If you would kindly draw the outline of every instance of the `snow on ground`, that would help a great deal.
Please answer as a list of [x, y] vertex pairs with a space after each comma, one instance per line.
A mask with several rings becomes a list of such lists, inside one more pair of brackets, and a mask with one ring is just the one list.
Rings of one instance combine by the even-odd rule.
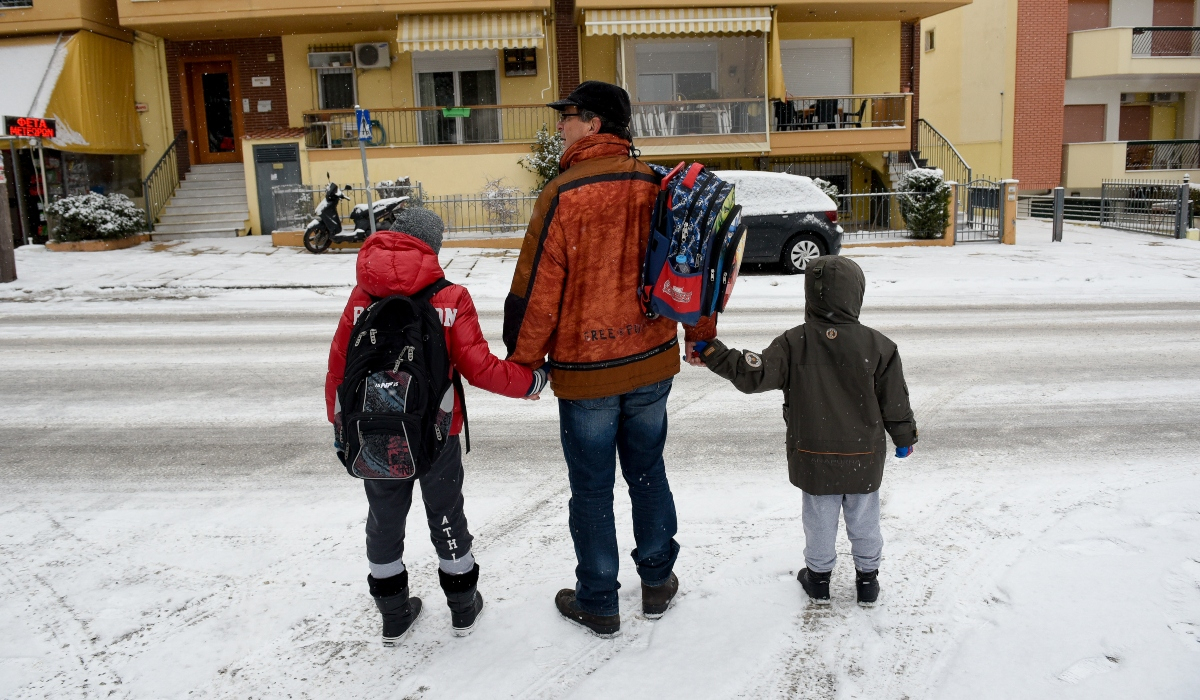
[[[274, 249], [257, 238], [150, 245], [103, 254], [54, 254], [32, 246], [18, 249], [19, 282], [0, 287], [0, 406], [0, 697], [527, 698], [573, 697], [1056, 698], [1194, 697], [1200, 678], [1200, 392], [1200, 244], [1077, 227], [1053, 245], [1046, 225], [1022, 221], [1018, 247], [978, 244], [950, 248], [854, 249], [870, 283], [864, 318], [899, 342], [923, 438], [913, 458], [889, 462], [883, 488], [884, 602], [872, 611], [855, 607], [847, 541], [840, 539], [832, 607], [809, 607], [794, 578], [803, 561], [798, 492], [786, 483], [778, 395], [743, 396], [705, 371], [683, 368], [672, 392], [667, 463], [679, 510], [681, 598], [664, 619], [651, 623], [637, 614], [639, 585], [628, 561], [621, 571], [623, 632], [617, 640], [597, 640], [556, 618], [552, 594], [571, 583], [574, 559], [566, 524], [567, 489], [553, 400], [518, 403], [468, 388], [473, 431], [465, 491], [488, 606], [475, 635], [452, 638], [420, 507], [409, 517], [406, 561], [427, 610], [402, 649], [382, 649], [364, 580], [362, 491], [332, 459], [321, 394], [327, 343], [353, 279], [354, 256]], [[747, 271], [721, 324], [723, 339], [737, 347], [761, 348], [802, 316], [802, 280], [767, 269]], [[468, 285], [497, 353], [503, 300], [516, 258], [511, 252], [446, 249], [441, 256], [451, 278]], [[617, 493], [618, 534], [622, 551], [632, 549], [627, 497]]]

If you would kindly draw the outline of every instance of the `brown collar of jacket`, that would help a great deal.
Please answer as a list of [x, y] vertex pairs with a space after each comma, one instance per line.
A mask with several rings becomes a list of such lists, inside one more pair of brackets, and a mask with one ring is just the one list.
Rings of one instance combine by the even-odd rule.
[[[650, 217], [658, 192], [659, 179], [647, 165], [630, 156], [630, 142], [607, 133], [583, 138], [565, 151], [560, 162], [563, 172], [546, 186], [535, 205], [505, 305], [504, 338], [512, 361], [537, 367], [549, 356], [552, 386], [558, 398], [583, 399], [617, 395], [667, 379], [680, 370], [676, 322], [663, 318], [647, 319], [637, 296], [643, 259], [650, 232]], [[703, 331], [687, 330], [687, 341], [715, 336], [715, 325], [709, 324]]]

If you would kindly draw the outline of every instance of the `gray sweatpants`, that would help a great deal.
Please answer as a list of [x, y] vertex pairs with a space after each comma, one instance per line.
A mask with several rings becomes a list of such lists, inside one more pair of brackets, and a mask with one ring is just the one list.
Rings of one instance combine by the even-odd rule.
[[811, 495], [802, 491], [802, 517], [805, 539], [804, 555], [807, 568], [817, 573], [831, 572], [836, 562], [835, 542], [839, 526], [839, 513], [844, 513], [848, 538], [857, 570], [867, 572], [879, 570], [883, 540], [880, 528], [880, 503], [878, 490], [868, 494]]

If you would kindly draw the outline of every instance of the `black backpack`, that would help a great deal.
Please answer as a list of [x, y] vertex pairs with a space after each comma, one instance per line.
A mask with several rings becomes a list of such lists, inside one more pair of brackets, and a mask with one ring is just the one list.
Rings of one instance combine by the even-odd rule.
[[[338, 440], [345, 450], [338, 455], [350, 475], [362, 479], [412, 479], [426, 472], [445, 447], [450, 437], [455, 394], [459, 396], [466, 428], [465, 398], [457, 369], [451, 374], [442, 321], [429, 300], [439, 291], [452, 284], [443, 278], [409, 297], [399, 294], [376, 300], [362, 312], [350, 336], [343, 382], [336, 391], [342, 414]], [[465, 441], [469, 452], [469, 433]]]

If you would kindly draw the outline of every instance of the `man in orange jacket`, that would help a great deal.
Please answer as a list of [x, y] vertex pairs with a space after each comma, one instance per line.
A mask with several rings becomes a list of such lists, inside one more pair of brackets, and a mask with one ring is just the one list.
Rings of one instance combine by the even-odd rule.
[[[560, 172], [541, 192], [527, 230], [505, 310], [504, 337], [510, 360], [533, 367], [548, 365], [552, 389], [559, 400], [561, 436], [572, 493], [569, 507], [571, 532], [577, 554], [576, 587], [558, 592], [555, 605], [563, 616], [601, 636], [614, 636], [620, 629], [617, 591], [618, 557], [613, 507], [617, 455], [630, 492], [636, 548], [632, 553], [642, 584], [643, 613], [653, 620], [666, 612], [678, 589], [678, 579], [672, 571], [678, 552], [676, 514], [662, 456], [667, 432], [666, 402], [680, 363], [677, 322], [664, 318], [647, 319], [636, 296], [660, 178], [632, 155], [629, 95], [618, 86], [587, 80], [565, 99], [549, 104], [560, 113], [558, 127], [565, 143]], [[715, 321], [706, 318], [684, 334], [689, 362], [700, 363], [690, 350], [693, 342], [715, 338]]]

